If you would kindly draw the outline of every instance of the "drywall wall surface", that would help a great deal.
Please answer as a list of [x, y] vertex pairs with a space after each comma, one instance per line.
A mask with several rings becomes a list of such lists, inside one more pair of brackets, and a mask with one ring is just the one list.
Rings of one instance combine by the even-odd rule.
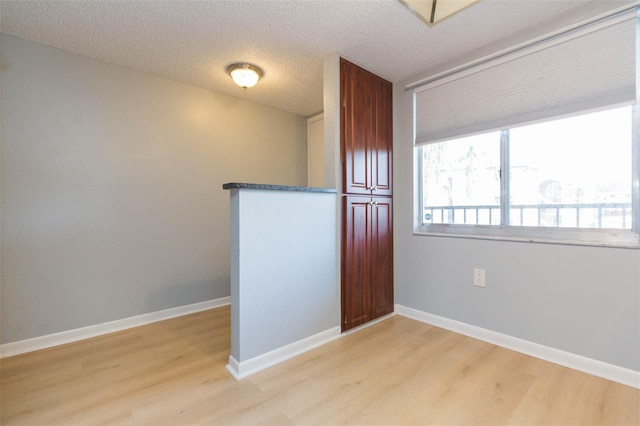
[[[416, 195], [415, 161], [413, 155], [412, 92], [404, 89], [405, 84], [414, 79], [394, 84], [394, 260], [396, 303], [415, 309], [502, 333], [640, 372], [640, 250], [482, 240], [413, 235]], [[473, 287], [473, 268], [486, 269], [486, 288]]]
[[340, 126], [340, 56], [336, 53], [330, 53], [323, 59], [323, 90], [324, 120], [325, 174], [325, 186], [331, 188], [341, 189]]
[[2, 342], [6, 343], [230, 295], [230, 264], [229, 195], [221, 184], [234, 181], [297, 185], [306, 184], [306, 118], [243, 100], [240, 87], [237, 99], [10, 36], [2, 35]]
[[231, 355], [241, 363], [339, 326], [339, 289], [335, 282], [338, 265], [336, 253], [336, 234], [337, 222], [335, 214], [337, 199], [336, 193], [322, 193], [291, 191], [244, 189], [231, 189], [232, 265], [232, 347]]

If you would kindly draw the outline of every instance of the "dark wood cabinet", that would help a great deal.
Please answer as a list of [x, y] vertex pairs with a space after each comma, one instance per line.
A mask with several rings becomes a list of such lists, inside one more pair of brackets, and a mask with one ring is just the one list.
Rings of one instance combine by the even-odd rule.
[[349, 194], [392, 195], [392, 84], [362, 68], [341, 58], [341, 148], [343, 192]]
[[344, 196], [342, 202], [343, 227], [342, 232], [343, 243], [342, 248], [342, 331], [347, 330], [389, 313], [393, 311], [393, 243], [392, 220], [392, 198], [388, 197]]
[[393, 312], [393, 242], [392, 209], [392, 87], [391, 83], [341, 58], [341, 155], [342, 177], [342, 282], [341, 286], [342, 330], [347, 330], [389, 313]]

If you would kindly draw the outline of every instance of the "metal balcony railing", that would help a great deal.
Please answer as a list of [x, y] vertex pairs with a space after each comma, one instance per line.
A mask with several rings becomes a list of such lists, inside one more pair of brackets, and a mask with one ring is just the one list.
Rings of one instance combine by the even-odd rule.
[[[632, 210], [631, 203], [595, 203], [575, 204], [515, 204], [510, 206], [510, 226], [517, 226], [595, 228], [630, 229], [632, 221]], [[465, 206], [424, 206], [424, 224], [434, 223], [484, 225], [500, 225], [500, 205], [467, 205]]]

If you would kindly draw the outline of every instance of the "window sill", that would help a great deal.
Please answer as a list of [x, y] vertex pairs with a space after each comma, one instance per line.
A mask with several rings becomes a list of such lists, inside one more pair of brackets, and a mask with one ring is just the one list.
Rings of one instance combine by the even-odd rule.
[[[497, 232], [505, 232], [504, 229], [486, 226], [481, 229], [474, 229], [474, 233], [454, 231], [445, 232], [441, 231], [427, 230], [423, 227], [414, 228], [413, 236], [418, 236], [456, 238], [485, 240], [498, 241], [546, 244], [601, 247], [610, 248], [640, 249], [640, 237], [636, 234], [631, 233], [615, 234], [601, 233], [609, 238], [597, 241], [586, 239], [576, 239], [564, 237], [549, 237], [529, 235], [501, 235]], [[549, 235], [553, 235], [555, 230], [546, 231]]]

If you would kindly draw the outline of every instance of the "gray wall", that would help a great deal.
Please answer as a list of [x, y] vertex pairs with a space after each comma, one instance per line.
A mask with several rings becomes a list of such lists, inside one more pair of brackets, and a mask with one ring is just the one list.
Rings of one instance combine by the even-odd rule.
[[[412, 235], [414, 218], [414, 164], [412, 140], [412, 93], [403, 89], [410, 80], [394, 84], [394, 238], [396, 303], [405, 306], [634, 370], [640, 371], [640, 250], [526, 243]], [[472, 280], [474, 266], [486, 269], [486, 288], [473, 287]]]
[[229, 295], [229, 193], [221, 189], [222, 182], [241, 181], [302, 185], [306, 183], [306, 118], [124, 68], [2, 34], [2, 315], [2, 343], [6, 343]]
[[337, 199], [336, 193], [321, 193], [243, 189], [231, 191], [232, 203], [232, 250], [233, 268], [231, 273], [232, 297], [232, 336], [231, 355], [241, 363], [339, 326], [339, 286], [335, 279], [339, 264], [336, 255], [336, 233], [337, 223], [335, 214]]

